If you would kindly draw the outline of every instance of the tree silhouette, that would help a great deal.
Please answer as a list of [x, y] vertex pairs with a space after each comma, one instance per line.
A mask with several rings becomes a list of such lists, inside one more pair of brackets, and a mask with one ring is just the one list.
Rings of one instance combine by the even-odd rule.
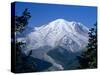
[[88, 35], [89, 33], [89, 38], [88, 42], [89, 42], [87, 46], [85, 51], [83, 52], [81, 56], [78, 56], [79, 61], [80, 65], [80, 67], [78, 67], [83, 69], [86, 68], [97, 68], [97, 23], [93, 25], [96, 27], [90, 29]]
[[29, 20], [31, 16], [30, 17], [30, 12], [28, 12], [28, 8], [27, 10], [26, 8], [22, 14], [22, 16], [15, 16], [15, 19], [16, 31], [18, 31], [22, 32], [28, 24], [28, 20]]
[[[32, 72], [36, 71], [36, 67], [34, 61], [32, 57], [30, 57], [31, 54], [27, 55], [29, 56], [26, 55], [22, 52], [22, 48], [21, 47], [25, 45], [25, 43], [16, 41], [15, 43], [16, 45], [16, 55], [15, 59], [16, 57], [15, 68], [15, 72], [19, 73], [22, 72]], [[28, 24], [28, 22], [31, 16], [29, 11], [28, 13], [28, 9], [25, 9], [23, 13], [22, 12], [22, 16], [15, 16], [15, 32], [23, 32], [25, 28]], [[31, 53], [31, 52], [30, 51], [30, 53]]]

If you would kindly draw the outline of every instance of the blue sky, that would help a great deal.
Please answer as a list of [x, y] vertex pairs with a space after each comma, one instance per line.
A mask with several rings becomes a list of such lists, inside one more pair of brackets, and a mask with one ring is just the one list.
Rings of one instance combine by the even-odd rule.
[[49, 4], [45, 4], [33, 3], [17, 2], [16, 4], [15, 11], [16, 9], [15, 14], [16, 15], [21, 15], [25, 8], [28, 8], [30, 13], [31, 13], [31, 17], [32, 16], [29, 21], [29, 26], [33, 27], [43, 25], [48, 23], [59, 18], [62, 18], [69, 21], [75, 21], [83, 23], [84, 25], [88, 27], [92, 27], [93, 25], [97, 20], [97, 8], [95, 7], [82, 6], [66, 5], [61, 5]]

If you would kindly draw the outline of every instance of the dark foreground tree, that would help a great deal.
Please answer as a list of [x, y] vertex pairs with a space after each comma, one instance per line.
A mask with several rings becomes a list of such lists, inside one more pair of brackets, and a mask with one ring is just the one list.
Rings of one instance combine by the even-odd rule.
[[15, 22], [16, 28], [15, 26], [16, 30], [17, 31], [21, 31], [19, 32], [23, 31], [28, 24], [28, 20], [29, 20], [31, 16], [30, 17], [30, 12], [28, 12], [28, 8], [27, 10], [26, 8], [22, 14], [22, 16], [15, 16]]
[[27, 56], [21, 51], [21, 47], [19, 47], [25, 44], [21, 42], [16, 42], [16, 58], [15, 71], [18, 73], [31, 72], [35, 72], [36, 70], [36, 65], [33, 58], [30, 56], [31, 54], [30, 52]]
[[[24, 72], [32, 72], [36, 71], [36, 66], [34, 62], [34, 60], [31, 56], [31, 53], [33, 52], [28, 52], [30, 53], [26, 56], [22, 51], [22, 47], [25, 46], [25, 43], [16, 41], [15, 43], [16, 45], [16, 57], [15, 68], [15, 72], [19, 73]], [[28, 12], [28, 9], [25, 9], [21, 16], [15, 16], [15, 32], [20, 32], [20, 33], [24, 31], [25, 28], [28, 24], [28, 22], [31, 16], [30, 17], [30, 12]]]
[[92, 68], [97, 68], [97, 23], [96, 23], [94, 28], [92, 28], [90, 29], [88, 35], [89, 33], [89, 38], [88, 42], [89, 42], [87, 46], [85, 51], [83, 52], [81, 56], [78, 56], [79, 61], [80, 65], [79, 69], [80, 67], [81, 69]]

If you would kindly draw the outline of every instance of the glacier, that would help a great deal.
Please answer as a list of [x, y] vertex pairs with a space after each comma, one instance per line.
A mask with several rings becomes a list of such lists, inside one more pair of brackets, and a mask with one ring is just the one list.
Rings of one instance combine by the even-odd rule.
[[[25, 36], [17, 37], [17, 41], [23, 41], [27, 44], [26, 45], [22, 50], [26, 55], [31, 51], [32, 51], [32, 55], [31, 55], [32, 57], [40, 59], [51, 63], [53, 65], [46, 70], [59, 70], [70, 69], [74, 69], [79, 65], [77, 60], [77, 56], [81, 53], [86, 46], [88, 42], [88, 36], [89, 28], [82, 24], [83, 23], [72, 21], [68, 21], [64, 19], [57, 19], [53, 21], [48, 23], [49, 24], [42, 25], [39, 27], [35, 27], [27, 33], [28, 30], [24, 31], [23, 34]], [[17, 34], [18, 36], [20, 35], [18, 34]]]

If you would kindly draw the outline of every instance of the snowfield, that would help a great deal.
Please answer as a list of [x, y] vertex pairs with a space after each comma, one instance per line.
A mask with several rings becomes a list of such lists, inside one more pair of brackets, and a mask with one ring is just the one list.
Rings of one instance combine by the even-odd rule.
[[[21, 37], [17, 37], [18, 42], [19, 41], [23, 40], [22, 41], [26, 42], [26, 46], [21, 50], [27, 55], [32, 49], [32, 55], [31, 55], [32, 57], [40, 59], [51, 63], [53, 65], [46, 70], [59, 70], [70, 69], [74, 69], [79, 65], [76, 57], [80, 54], [84, 47], [87, 45], [88, 41], [88, 34], [89, 30], [86, 26], [81, 23], [73, 21], [70, 22], [63, 19], [57, 19], [51, 22], [46, 25], [42, 25], [39, 27], [35, 27], [34, 29], [27, 33], [28, 30], [24, 31], [23, 34], [25, 36]], [[25, 34], [26, 33], [28, 34]]]

